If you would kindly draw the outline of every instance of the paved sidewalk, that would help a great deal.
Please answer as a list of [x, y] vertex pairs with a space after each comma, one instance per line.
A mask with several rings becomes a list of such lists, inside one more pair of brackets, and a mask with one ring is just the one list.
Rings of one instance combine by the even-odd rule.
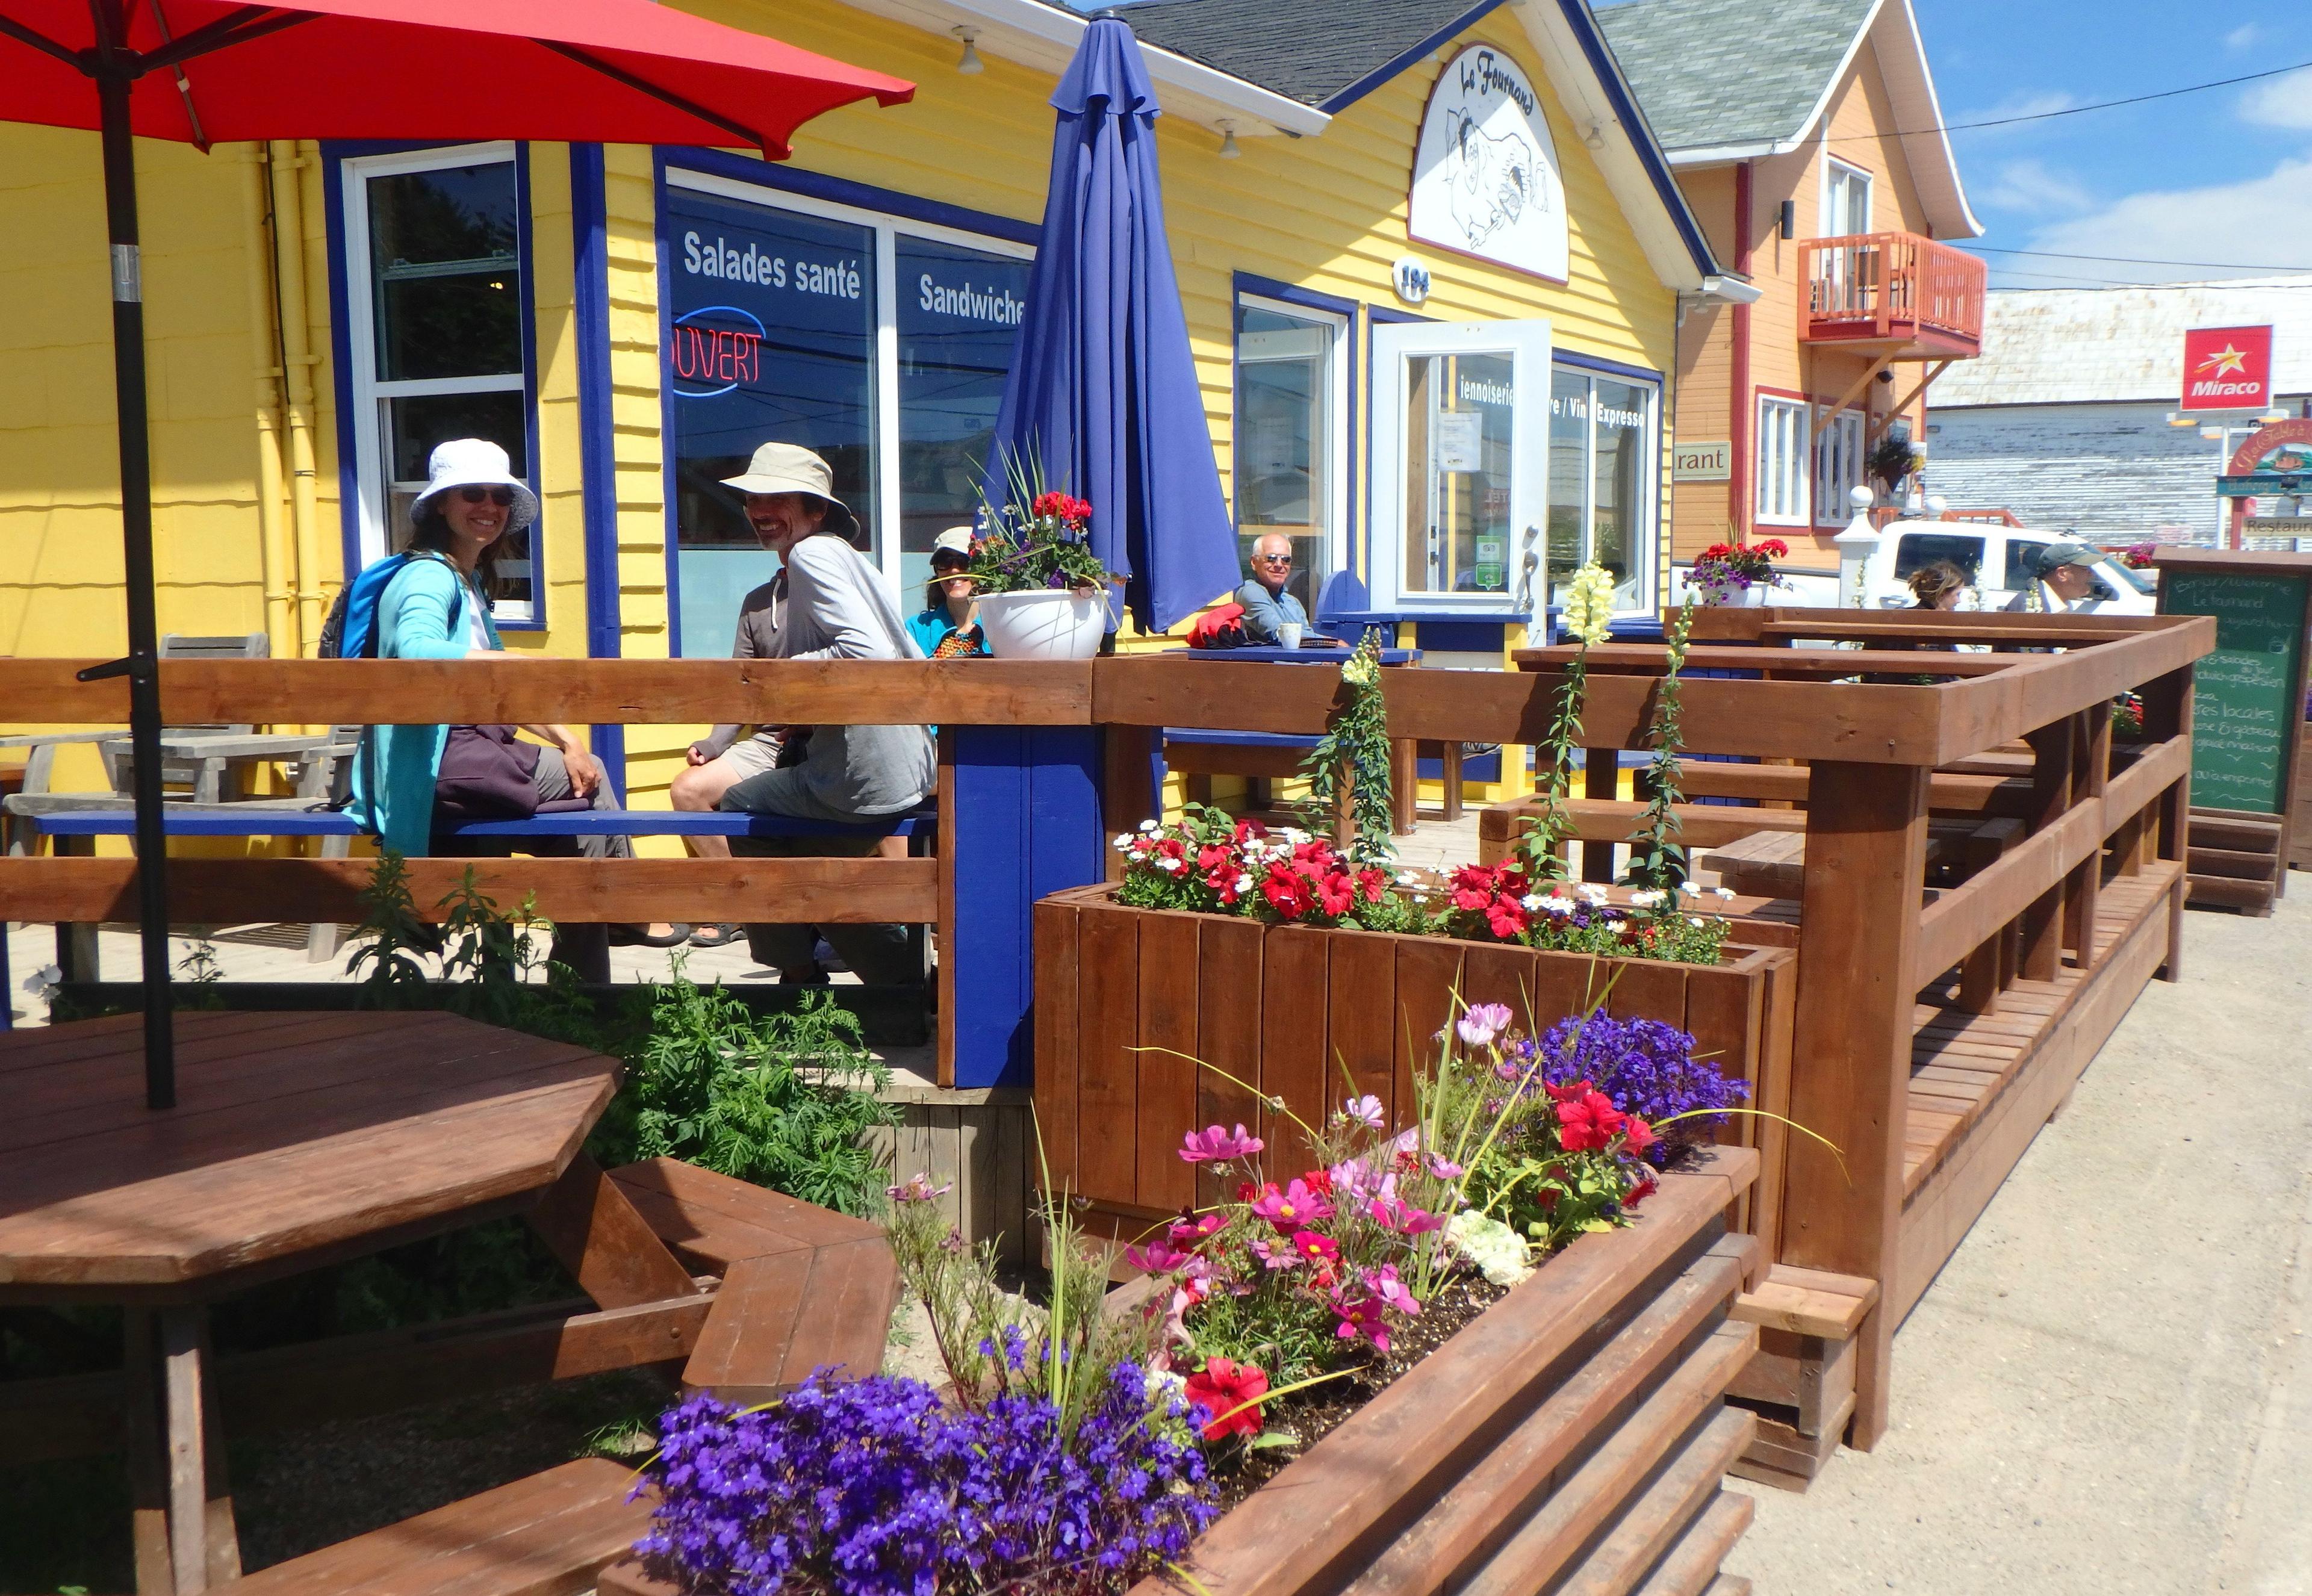
[[2187, 914], [2183, 983], [2152, 983], [2083, 1078], [2064, 1117], [2045, 1129], [1896, 1338], [1892, 1430], [1874, 1453], [1841, 1452], [1803, 1498], [1756, 1486], [1757, 1521], [1728, 1564], [1766, 1596], [1829, 1596], [1890, 1591], [1929, 1596], [2194, 1596], [2217, 1592], [2281, 1596], [2312, 1594], [2312, 876], [2299, 872], [2273, 919]]

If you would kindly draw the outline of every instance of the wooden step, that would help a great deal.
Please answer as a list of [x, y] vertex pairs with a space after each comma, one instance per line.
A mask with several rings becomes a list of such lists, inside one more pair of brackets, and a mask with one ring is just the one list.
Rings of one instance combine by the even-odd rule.
[[881, 1227], [679, 1161], [661, 1157], [610, 1171], [610, 1175], [655, 1232], [693, 1270], [721, 1275], [736, 1260], [881, 1237]]
[[2248, 881], [2194, 874], [2190, 878], [2187, 902], [2194, 908], [2216, 907], [2243, 909], [2257, 915], [2270, 914], [2275, 896], [2274, 881]]
[[1653, 1569], [1637, 1592], [1637, 1596], [1702, 1596], [1719, 1577], [1720, 1565], [1754, 1521], [1756, 1502], [1747, 1495], [1721, 1490]]
[[2254, 852], [2195, 846], [2188, 851], [2188, 868], [2193, 876], [2213, 876], [2268, 882], [2274, 880], [2281, 864], [2276, 852]]
[[1672, 1457], [1642, 1495], [1632, 1501], [1596, 1549], [1554, 1588], [1551, 1596], [1625, 1596], [1664, 1557], [1719, 1493], [1728, 1469], [1748, 1446], [1756, 1422], [1751, 1413], [1726, 1407], [1709, 1418]]
[[2277, 816], [2268, 820], [2253, 817], [2212, 815], [2194, 811], [2188, 820], [2188, 839], [2190, 846], [2277, 855], [2282, 826]]
[[1880, 1293], [1878, 1282], [1869, 1279], [1777, 1264], [1771, 1267], [1759, 1289], [1738, 1296], [1730, 1317], [1743, 1322], [1833, 1340], [1849, 1339]]
[[606, 1459], [585, 1459], [558, 1467], [306, 1556], [209, 1588], [214, 1596], [574, 1596], [591, 1589], [603, 1567], [626, 1556], [650, 1520], [650, 1503], [626, 1500], [635, 1482], [630, 1468]]

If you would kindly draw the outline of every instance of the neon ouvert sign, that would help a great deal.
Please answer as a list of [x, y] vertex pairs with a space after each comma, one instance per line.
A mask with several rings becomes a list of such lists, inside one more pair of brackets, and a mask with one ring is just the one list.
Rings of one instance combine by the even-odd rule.
[[766, 333], [762, 322], [750, 312], [735, 305], [701, 306], [675, 318], [670, 331], [668, 362], [674, 379], [672, 393], [679, 399], [706, 399], [731, 392], [742, 385], [761, 381], [761, 349]]

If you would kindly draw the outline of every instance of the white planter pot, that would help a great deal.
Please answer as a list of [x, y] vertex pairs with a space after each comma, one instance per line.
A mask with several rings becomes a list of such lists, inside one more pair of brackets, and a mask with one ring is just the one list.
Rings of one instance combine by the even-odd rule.
[[1079, 660], [1096, 656], [1107, 627], [1108, 601], [1104, 592], [1080, 593], [1064, 590], [1034, 590], [985, 596], [979, 600], [979, 620], [992, 653], [997, 659]]
[[1703, 583], [1695, 585], [1705, 607], [1746, 608], [1761, 608], [1767, 606], [1769, 588], [1762, 583], [1753, 583], [1746, 587]]

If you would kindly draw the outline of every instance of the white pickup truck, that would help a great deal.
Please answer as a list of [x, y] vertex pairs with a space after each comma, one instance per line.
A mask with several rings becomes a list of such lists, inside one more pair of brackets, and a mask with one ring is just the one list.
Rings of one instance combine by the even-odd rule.
[[[1961, 608], [2000, 610], [2019, 601], [2035, 585], [2032, 565], [2039, 551], [2054, 542], [2072, 540], [2062, 534], [1985, 522], [1903, 520], [1885, 526], [1864, 571], [1863, 586], [1869, 608], [1904, 609], [1914, 605], [1908, 580], [1922, 566], [1947, 560], [1965, 573], [1975, 597]], [[2152, 573], [2130, 569], [2116, 555], [2106, 554], [2094, 567], [2098, 584], [2094, 609], [2120, 616], [2154, 614], [2157, 586]], [[1832, 573], [1785, 572], [1782, 585], [1766, 597], [1767, 603], [1832, 607], [1852, 602], [1852, 595], [1840, 592], [1839, 578]], [[1676, 572], [1678, 599], [1686, 597], [1686, 569]], [[2043, 587], [2039, 596], [2049, 609], [2063, 608]]]

